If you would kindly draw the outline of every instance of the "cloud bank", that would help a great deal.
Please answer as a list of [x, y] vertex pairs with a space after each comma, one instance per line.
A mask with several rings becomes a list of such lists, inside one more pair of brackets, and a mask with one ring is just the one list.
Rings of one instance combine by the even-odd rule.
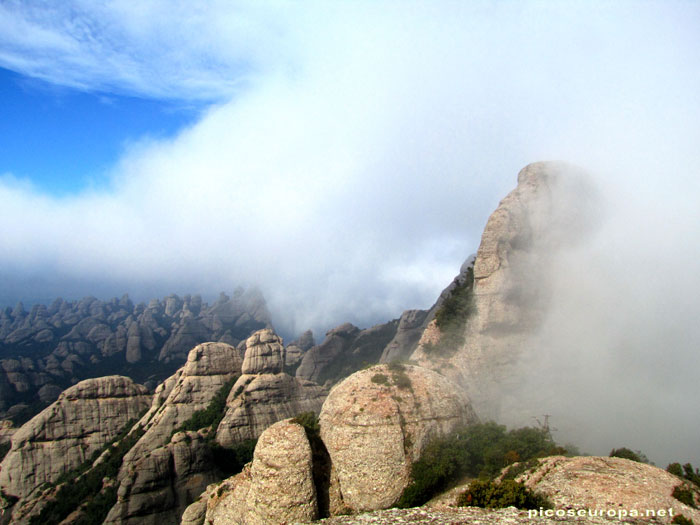
[[[643, 383], [664, 400], [649, 404], [658, 424], [658, 439], [676, 423], [661, 407], [699, 395], [691, 376], [697, 365], [698, 272], [700, 135], [700, 47], [697, 34], [700, 8], [692, 3], [582, 3], [415, 2], [304, 4], [210, 3], [195, 9], [188, 3], [156, 2], [135, 11], [124, 4], [62, 3], [59, 8], [8, 1], [0, 6], [0, 65], [53, 83], [80, 88], [212, 103], [202, 119], [169, 141], [137, 141], [112, 169], [109, 189], [56, 198], [7, 173], [0, 180], [0, 275], [6, 302], [37, 286], [68, 297], [81, 293], [216, 293], [241, 284], [258, 283], [269, 300], [277, 326], [291, 334], [311, 326], [318, 332], [347, 320], [363, 325], [398, 316], [403, 308], [428, 307], [477, 245], [488, 215], [515, 184], [517, 170], [534, 160], [565, 159], [592, 172], [615, 211], [595, 242], [557, 274], [562, 317], [579, 320], [579, 329], [602, 339], [593, 353], [573, 343], [567, 355], [594, 356], [583, 360], [593, 373], [608, 365], [628, 379], [619, 383], [601, 382], [581, 411], [599, 407], [604, 386]], [[552, 342], [572, 339], [561, 328], [570, 324], [552, 324]], [[628, 406], [638, 407], [641, 387], [631, 390]], [[609, 409], [601, 414], [604, 428], [618, 417]], [[686, 440], [675, 449], [692, 453]], [[567, 371], [573, 361], [556, 361]], [[632, 435], [637, 423], [624, 427]]]

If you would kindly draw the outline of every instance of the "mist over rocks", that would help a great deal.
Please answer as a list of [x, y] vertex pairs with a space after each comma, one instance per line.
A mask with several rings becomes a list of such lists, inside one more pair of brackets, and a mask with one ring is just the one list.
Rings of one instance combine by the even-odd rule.
[[[442, 371], [463, 386], [473, 401], [476, 411], [484, 417], [502, 420], [507, 412], [515, 409], [508, 404], [517, 400], [517, 389], [527, 371], [519, 367], [527, 354], [538, 351], [533, 342], [546, 317], [550, 306], [551, 286], [550, 271], [559, 251], [565, 246], [575, 245], [600, 222], [600, 205], [592, 183], [580, 169], [561, 162], [537, 162], [524, 167], [518, 175], [518, 186], [503, 199], [487, 221], [473, 265], [473, 289], [471, 293], [470, 308], [459, 338], [463, 342], [448, 351], [438, 352], [429, 350], [445, 336], [433, 321], [427, 328], [412, 357], [422, 364]], [[533, 411], [539, 407], [529, 407]]]
[[170, 375], [183, 363], [192, 347], [206, 341], [221, 341], [236, 345], [256, 330], [272, 326], [264, 298], [257, 289], [238, 289], [230, 297], [223, 292], [212, 305], [205, 303], [199, 295], [181, 297], [174, 295], [135, 305], [127, 295], [106, 301], [91, 297], [69, 302], [59, 298], [48, 305], [34, 305], [28, 312], [20, 301], [14, 308], [0, 309], [0, 416], [13, 417], [23, 414], [32, 415], [41, 404], [53, 401], [60, 391], [81, 379], [118, 372], [153, 387]]

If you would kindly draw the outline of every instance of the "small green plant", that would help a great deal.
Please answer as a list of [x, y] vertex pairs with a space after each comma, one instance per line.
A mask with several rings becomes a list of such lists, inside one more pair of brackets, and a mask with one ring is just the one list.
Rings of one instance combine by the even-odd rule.
[[371, 381], [374, 383], [382, 385], [387, 385], [388, 383], [388, 376], [382, 373], [376, 373], [371, 377]]
[[632, 460], [637, 462], [649, 464], [650, 463], [646, 455], [645, 455], [640, 451], [634, 451], [626, 447], [623, 447], [618, 449], [614, 449], [610, 452], [609, 457], [615, 457]]
[[522, 509], [552, 508], [551, 503], [544, 497], [528, 489], [524, 484], [510, 480], [506, 480], [500, 483], [496, 483], [491, 480], [475, 480], [470, 485], [468, 489], [458, 497], [457, 504], [461, 506], [476, 506], [486, 508], [500, 508], [512, 506]]
[[673, 497], [682, 503], [694, 508], [696, 507], [694, 499], [693, 492], [689, 488], [682, 485], [674, 487], [672, 494]]
[[674, 515], [673, 521], [672, 519], [671, 523], [683, 525], [694, 525], [694, 522], [690, 519], [686, 518], [684, 515], [680, 514], [675, 516]]
[[172, 432], [171, 436], [178, 432], [187, 430], [196, 431], [208, 427], [217, 428], [225, 413], [226, 407], [226, 400], [237, 378], [233, 377], [221, 386], [205, 409], [195, 411], [190, 417]]
[[680, 463], [673, 463], [668, 465], [667, 470], [669, 473], [673, 474], [682, 479], [689, 481], [695, 485], [700, 488], [700, 469], [693, 469], [692, 464], [688, 463], [685, 464], [681, 467]]

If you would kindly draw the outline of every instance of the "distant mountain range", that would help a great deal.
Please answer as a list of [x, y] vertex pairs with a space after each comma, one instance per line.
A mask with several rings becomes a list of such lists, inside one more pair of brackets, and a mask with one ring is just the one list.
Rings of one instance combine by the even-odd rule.
[[153, 299], [148, 303], [134, 304], [127, 295], [105, 301], [90, 296], [75, 302], [58, 298], [49, 305], [35, 304], [28, 311], [20, 301], [14, 308], [0, 309], [0, 417], [22, 422], [56, 399], [62, 390], [83, 379], [114, 374], [126, 375], [152, 389], [182, 365], [189, 351], [197, 344], [208, 341], [219, 341], [236, 345], [256, 330], [271, 327], [270, 315], [262, 294], [256, 289], [238, 288], [231, 297], [222, 292], [217, 300], [209, 306], [199, 295], [170, 295], [161, 300]]

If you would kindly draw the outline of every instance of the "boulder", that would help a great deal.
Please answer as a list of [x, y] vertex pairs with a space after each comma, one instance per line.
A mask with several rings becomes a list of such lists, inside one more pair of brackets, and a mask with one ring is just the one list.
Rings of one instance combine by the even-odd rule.
[[245, 471], [224, 484], [211, 491], [207, 504], [206, 523], [213, 525], [235, 524], [246, 525], [264, 525], [276, 523], [302, 523], [314, 520], [318, 517], [316, 493], [312, 472], [312, 451], [303, 426], [288, 419], [276, 423], [262, 433], [255, 449], [253, 461]]
[[[468, 400], [454, 384], [436, 372], [424, 368], [407, 365], [380, 365], [355, 373], [333, 388], [323, 406], [320, 416], [321, 437], [329, 453], [333, 469], [332, 477], [337, 477], [337, 491], [331, 486], [331, 502], [335, 493], [340, 495], [344, 506], [356, 512], [386, 508], [394, 504], [410, 481], [410, 469], [430, 439], [447, 434], [458, 426], [476, 422], [477, 418]], [[337, 502], [331, 506], [338, 508], [342, 506]]]

